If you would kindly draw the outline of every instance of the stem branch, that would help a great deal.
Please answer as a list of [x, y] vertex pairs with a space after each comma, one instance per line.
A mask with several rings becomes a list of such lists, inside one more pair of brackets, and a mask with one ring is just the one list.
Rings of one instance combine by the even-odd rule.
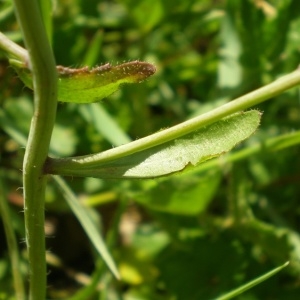
[[0, 31], [0, 49], [1, 49], [7, 53], [9, 57], [10, 56], [13, 57], [25, 63], [28, 62], [28, 54], [26, 50], [17, 44], [12, 41], [8, 38], [2, 33]]

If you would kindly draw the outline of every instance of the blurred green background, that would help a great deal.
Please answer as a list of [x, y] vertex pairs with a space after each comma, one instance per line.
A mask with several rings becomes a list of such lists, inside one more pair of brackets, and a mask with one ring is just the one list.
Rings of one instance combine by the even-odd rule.
[[[234, 150], [239, 151], [260, 143], [261, 152], [230, 162], [230, 154], [222, 156], [215, 165], [200, 166], [192, 172], [161, 179], [149, 180], [105, 180], [89, 178], [67, 178], [68, 183], [97, 220], [121, 272], [122, 280], [117, 282], [104, 266], [50, 178], [47, 192], [46, 215], [47, 248], [49, 252], [48, 299], [66, 299], [86, 288], [93, 277], [98, 284], [89, 295], [89, 299], [177, 299], [211, 299], [248, 281], [289, 260], [290, 266], [279, 274], [242, 295], [237, 299], [297, 299], [300, 292], [300, 211], [298, 203], [300, 199], [300, 171], [299, 146], [288, 147], [280, 151], [264, 150], [264, 143], [270, 138], [299, 130], [299, 90], [293, 89], [257, 107], [263, 114], [261, 126], [255, 135]], [[140, 60], [155, 64], [158, 72], [141, 84], [125, 86], [100, 104], [82, 105], [59, 103], [56, 124], [51, 144], [51, 155], [58, 157], [76, 156], [104, 151], [179, 123], [271, 82], [298, 67], [300, 55], [300, 2], [296, 0], [214, 0], [106, 0], [62, 0], [53, 2], [53, 37], [52, 42], [57, 64], [70, 67], [94, 66], [106, 63], [117, 64], [125, 61]], [[24, 87], [8, 63], [5, 54], [1, 52], [0, 69], [0, 142], [1, 176], [5, 189], [1, 191], [10, 202], [14, 225], [20, 242], [24, 237], [22, 206], [22, 160], [32, 112], [32, 92]], [[11, 272], [3, 230], [0, 230], [0, 299], [12, 299]], [[22, 45], [22, 40], [10, 1], [0, 2], [0, 30], [13, 40]], [[26, 259], [23, 255], [22, 269], [26, 277]], [[24, 243], [20, 243], [20, 250], [24, 251]]]

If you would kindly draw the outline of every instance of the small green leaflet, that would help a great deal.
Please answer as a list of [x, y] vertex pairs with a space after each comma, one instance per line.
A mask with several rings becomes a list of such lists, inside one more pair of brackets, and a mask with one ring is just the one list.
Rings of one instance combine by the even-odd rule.
[[[69, 68], [61, 66], [57, 66], [59, 80], [58, 85], [58, 101], [64, 102], [83, 103], [90, 103], [99, 101], [117, 91], [122, 84], [137, 83], [141, 82], [155, 73], [156, 69], [154, 65], [146, 62], [137, 61], [133, 61], [113, 66], [109, 63], [90, 69], [87, 67], [76, 69]], [[13, 63], [13, 65], [25, 85], [32, 89], [32, 76], [29, 69]]]
[[59, 72], [58, 100], [64, 102], [88, 103], [92, 102], [96, 102], [108, 96], [117, 90], [121, 84], [130, 83], [138, 83], [155, 73], [156, 69], [152, 64], [144, 62], [134, 61], [125, 63], [115, 66], [108, 64], [103, 65], [90, 70], [86, 67], [79, 69], [72, 69], [58, 66], [57, 69]]

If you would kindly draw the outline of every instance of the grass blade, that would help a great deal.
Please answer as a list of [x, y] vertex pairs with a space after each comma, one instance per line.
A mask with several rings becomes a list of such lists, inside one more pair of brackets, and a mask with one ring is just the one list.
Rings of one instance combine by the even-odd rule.
[[288, 262], [287, 262], [282, 265], [276, 268], [257, 278], [226, 294], [215, 299], [216, 300], [226, 300], [231, 299], [255, 286], [273, 276], [284, 268], [290, 263]]
[[53, 178], [61, 190], [66, 200], [72, 211], [77, 218], [80, 223], [88, 236], [90, 240], [109, 268], [116, 278], [118, 279], [120, 278], [119, 273], [115, 264], [107, 248], [103, 239], [100, 234], [98, 229], [91, 219], [89, 214], [86, 208], [80, 204], [73, 193], [62, 178], [58, 176], [53, 176]]

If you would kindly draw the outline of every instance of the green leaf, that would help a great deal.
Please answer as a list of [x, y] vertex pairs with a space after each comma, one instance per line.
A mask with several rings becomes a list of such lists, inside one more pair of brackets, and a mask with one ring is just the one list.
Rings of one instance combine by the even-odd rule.
[[219, 297], [214, 300], [226, 300], [231, 299], [242, 293], [260, 283], [264, 281], [273, 276], [284, 268], [290, 263], [288, 262], [287, 262], [282, 265], [257, 278], [238, 288], [230, 292], [225, 295]]
[[99, 232], [98, 226], [95, 223], [91, 217], [90, 213], [87, 208], [81, 205], [76, 198], [72, 191], [61, 177], [57, 176], [53, 176], [53, 178], [61, 190], [64, 195], [65, 199], [76, 217], [82, 226], [87, 235], [97, 251], [101, 256], [109, 268], [116, 278], [120, 278], [119, 273], [115, 264]]
[[56, 174], [74, 176], [109, 178], [152, 178], [182, 171], [189, 167], [193, 167], [202, 162], [225, 153], [230, 150], [237, 144], [248, 137], [253, 134], [259, 125], [261, 116], [260, 112], [254, 110], [243, 113], [238, 113], [188, 134], [174, 140], [132, 154], [106, 163], [97, 162], [85, 165], [84, 160], [77, 164], [69, 165], [67, 168], [65, 164], [56, 164], [56, 168], [55, 172], [52, 171], [51, 161], [49, 161], [46, 170], [51, 174]]
[[190, 216], [197, 215], [206, 209], [219, 186], [221, 178], [221, 172], [212, 172], [204, 176], [190, 175], [189, 173], [179, 176], [172, 176], [160, 181], [155, 181], [154, 185], [149, 188], [138, 193], [134, 197], [135, 201], [146, 206], [147, 207], [157, 211], [165, 212], [173, 214]]
[[[59, 74], [58, 91], [58, 100], [62, 102], [85, 103], [90, 103], [99, 101], [117, 91], [122, 84], [137, 83], [142, 81], [155, 73], [156, 69], [152, 64], [145, 62], [133, 61], [114, 66], [112, 66], [108, 63], [91, 69], [85, 67], [77, 69], [73, 69], [61, 66], [57, 66], [58, 76]], [[11, 60], [11, 63], [26, 86], [32, 89], [32, 79], [30, 71], [24, 66], [17, 61]]]

